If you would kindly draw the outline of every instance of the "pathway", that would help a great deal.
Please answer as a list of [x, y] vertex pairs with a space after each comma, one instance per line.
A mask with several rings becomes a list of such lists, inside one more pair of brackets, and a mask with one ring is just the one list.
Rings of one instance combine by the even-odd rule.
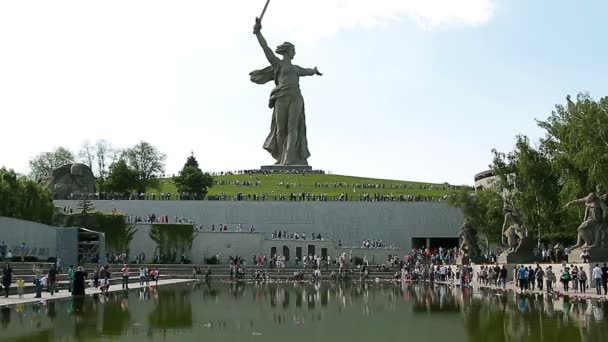
[[[23, 298], [19, 298], [18, 295], [10, 295], [7, 299], [4, 296], [0, 297], [0, 307], [18, 304], [29, 303], [34, 303], [44, 301], [70, 298], [72, 297], [71, 293], [66, 290], [62, 290], [52, 295], [48, 292], [42, 292], [42, 298], [33, 298], [36, 294], [24, 294]], [[157, 286], [192, 282], [192, 279], [160, 279]], [[109, 293], [110, 292], [124, 291], [121, 284], [110, 285]], [[85, 290], [86, 295], [100, 294], [101, 290], [90, 287]], [[129, 290], [149, 287], [145, 285], [140, 287], [139, 283], [129, 283]], [[154, 286], [152, 281], [150, 286]]]

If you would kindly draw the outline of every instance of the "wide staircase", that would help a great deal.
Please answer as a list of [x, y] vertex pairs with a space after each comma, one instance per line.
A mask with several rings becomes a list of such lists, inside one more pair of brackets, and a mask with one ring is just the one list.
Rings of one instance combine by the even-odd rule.
[[[161, 279], [190, 279], [203, 280], [208, 269], [211, 271], [210, 281], [230, 281], [230, 270], [229, 265], [170, 264], [130, 264], [129, 283], [139, 283], [140, 268], [158, 269]], [[291, 266], [279, 269], [266, 266], [251, 266], [247, 267], [242, 281], [254, 281], [253, 274], [257, 271], [266, 270], [270, 280], [293, 280], [295, 271], [303, 271], [305, 280], [312, 280], [314, 269]], [[52, 263], [11, 263], [10, 265], [13, 270], [13, 276], [10, 294], [17, 294], [16, 281], [23, 278], [25, 284], [24, 293], [35, 293], [33, 265], [40, 265], [44, 276], [52, 266]], [[397, 268], [387, 271], [379, 271], [376, 266], [369, 266], [369, 279], [392, 279]], [[67, 292], [69, 279], [67, 272], [68, 267], [63, 266], [57, 277], [58, 283], [57, 290]], [[111, 284], [120, 284], [122, 280], [122, 264], [110, 264]], [[338, 267], [332, 265], [327, 269], [324, 265], [321, 269], [321, 280], [329, 280], [332, 272], [338, 273]], [[349, 267], [351, 279], [360, 279], [360, 270], [355, 267]], [[85, 270], [91, 278], [96, 266], [91, 264], [84, 265]], [[193, 269], [196, 265], [200, 270], [200, 274], [194, 274]]]

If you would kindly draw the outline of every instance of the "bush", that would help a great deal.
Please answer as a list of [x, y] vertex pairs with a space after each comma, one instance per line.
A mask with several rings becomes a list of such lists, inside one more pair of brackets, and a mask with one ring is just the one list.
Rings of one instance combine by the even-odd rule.
[[219, 262], [218, 258], [215, 256], [213, 256], [209, 258], [204, 258], [204, 263], [210, 265], [217, 265]]
[[357, 265], [363, 265], [363, 258], [356, 256], [354, 258], [354, 264]]
[[[38, 260], [38, 258], [34, 256], [24, 256], [24, 262], [37, 262]], [[21, 262], [21, 256], [14, 256], [10, 258], [11, 263], [12, 262]]]

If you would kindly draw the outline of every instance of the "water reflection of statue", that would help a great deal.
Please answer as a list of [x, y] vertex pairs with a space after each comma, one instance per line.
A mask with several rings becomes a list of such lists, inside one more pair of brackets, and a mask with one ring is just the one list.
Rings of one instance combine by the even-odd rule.
[[51, 175], [42, 179], [41, 183], [50, 190], [57, 199], [79, 198], [81, 194], [89, 194], [95, 192], [95, 178], [90, 168], [84, 164], [75, 163], [62, 166], [54, 170]]
[[[586, 197], [568, 202], [564, 208], [567, 208], [573, 205], [585, 206], [585, 213], [583, 221], [577, 229], [578, 233], [577, 242], [572, 248], [573, 249], [581, 247], [586, 248], [592, 248], [600, 246], [603, 246], [603, 215], [607, 210], [606, 204], [602, 198], [595, 193], [592, 192]], [[601, 189], [601, 185], [597, 187]]]
[[480, 253], [479, 248], [476, 241], [476, 233], [471, 224], [469, 218], [465, 218], [463, 225], [461, 226], [461, 230], [459, 236], [461, 240], [460, 246], [459, 248], [462, 252], [470, 257], [474, 256], [478, 256]]
[[520, 215], [517, 210], [506, 204], [504, 208], [505, 215], [502, 230], [502, 243], [508, 247], [508, 252], [514, 252], [518, 251], [524, 242], [527, 238], [527, 230], [524, 225], [523, 221]]

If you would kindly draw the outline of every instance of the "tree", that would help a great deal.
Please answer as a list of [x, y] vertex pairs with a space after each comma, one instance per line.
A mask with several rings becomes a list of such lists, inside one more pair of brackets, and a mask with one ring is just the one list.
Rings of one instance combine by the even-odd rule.
[[526, 136], [517, 136], [514, 151], [503, 153], [493, 150], [494, 157], [492, 167], [499, 179], [498, 185], [501, 191], [509, 193], [514, 206], [522, 212], [525, 223], [530, 231], [545, 240], [565, 240], [574, 238], [577, 234], [575, 228], [582, 219], [582, 210], [576, 214], [575, 209], [561, 210], [562, 206], [573, 198], [580, 198], [592, 192], [597, 184], [608, 185], [608, 129], [608, 96], [596, 101], [586, 93], [577, 94], [576, 101], [567, 95], [565, 105], [556, 105], [554, 110], [546, 120], [538, 120], [537, 124], [545, 130], [545, 135], [539, 142], [538, 147], [533, 147]]
[[182, 198], [195, 199], [199, 200], [204, 198], [209, 190], [213, 185], [213, 177], [207, 173], [203, 173], [198, 166], [198, 163], [193, 154], [187, 160], [182, 170], [180, 171], [178, 176], [174, 177], [174, 182], [177, 188], [178, 193], [182, 194]]
[[138, 178], [137, 192], [145, 192], [147, 186], [157, 186], [157, 181], [156, 177], [164, 171], [164, 162], [166, 158], [166, 155], [160, 152], [157, 148], [146, 142], [142, 141], [136, 145], [124, 151], [124, 155], [130, 167], [137, 172]]
[[473, 192], [468, 189], [463, 188], [449, 196], [449, 203], [454, 206], [462, 209], [465, 217], [469, 219], [472, 227], [479, 233], [484, 234], [489, 241], [497, 242], [500, 241], [503, 218], [502, 208], [503, 206], [503, 200], [501, 196], [497, 191], [490, 189]]
[[180, 254], [186, 253], [192, 249], [192, 243], [196, 236], [196, 231], [193, 225], [175, 224], [153, 224], [149, 232], [149, 237], [156, 243], [162, 262], [175, 262]]
[[86, 140], [81, 146], [79, 151], [78, 154], [78, 161], [86, 165], [92, 170], [94, 170], [95, 160], [94, 146], [90, 144], [88, 140]]
[[94, 151], [96, 166], [97, 175], [100, 191], [104, 191], [104, 184], [109, 172], [109, 166], [112, 162], [116, 155], [114, 150], [110, 143], [103, 139], [97, 141], [94, 146]]
[[89, 213], [93, 211], [94, 207], [92, 203], [84, 193], [77, 204], [77, 209], [80, 210], [82, 219], [82, 226], [85, 228], [89, 228], [88, 223], [88, 219]]
[[74, 163], [75, 161], [74, 155], [69, 149], [62, 147], [58, 147], [53, 151], [41, 153], [34, 158], [29, 162], [30, 168], [30, 177], [35, 180], [38, 180], [51, 174], [53, 170], [64, 165]]
[[109, 175], [105, 183], [105, 188], [107, 191], [114, 192], [127, 195], [131, 191], [136, 189], [138, 185], [138, 173], [134, 170], [129, 167], [124, 159], [119, 159], [118, 161], [112, 164], [110, 168]]
[[199, 167], [199, 166], [198, 162], [194, 156], [194, 154], [192, 151], [191, 156], [188, 157], [184, 167], [193, 167], [198, 169]]
[[563, 185], [560, 198], [565, 202], [575, 197], [585, 195], [597, 184], [608, 185], [608, 128], [608, 96], [597, 101], [593, 100], [588, 93], [582, 93], [577, 95], [575, 103], [570, 96], [566, 97], [566, 105], [556, 105], [555, 109], [545, 121], [537, 121], [538, 125], [546, 131], [546, 135], [541, 141], [542, 146], [560, 174], [560, 181]]
[[526, 136], [521, 135], [516, 137], [515, 149], [507, 155], [493, 150], [494, 158], [492, 168], [499, 179], [498, 184], [499, 188], [508, 193], [513, 206], [519, 209], [522, 214], [529, 232], [537, 232], [542, 229], [545, 233], [558, 231], [560, 226], [559, 176], [556, 171], [552, 162], [544, 151], [531, 146], [529, 140]]
[[54, 212], [54, 207], [51, 193], [36, 182], [16, 173], [12, 170], [0, 168], [0, 216], [4, 216], [47, 224], [52, 224]]

